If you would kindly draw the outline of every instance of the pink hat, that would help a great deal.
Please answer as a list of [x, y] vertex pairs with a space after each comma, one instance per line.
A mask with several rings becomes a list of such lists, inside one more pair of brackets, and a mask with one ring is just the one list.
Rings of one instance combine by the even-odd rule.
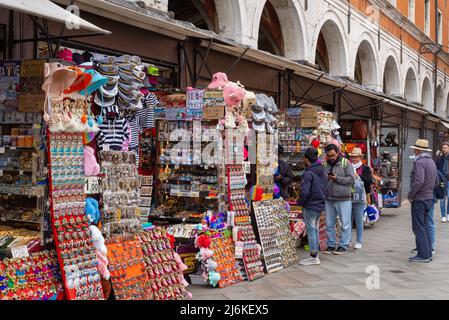
[[226, 86], [229, 82], [228, 78], [226, 74], [221, 72], [217, 72], [219, 73], [215, 73], [212, 78], [212, 81], [208, 86], [209, 89], [215, 89]]
[[66, 48], [61, 50], [57, 53], [57, 58], [63, 60], [71, 62], [73, 62], [73, 56], [72, 51]]
[[223, 92], [224, 100], [226, 105], [229, 106], [236, 106], [240, 105], [241, 102], [245, 96], [246, 92], [243, 88], [239, 87], [236, 83], [231, 82], [224, 88]]

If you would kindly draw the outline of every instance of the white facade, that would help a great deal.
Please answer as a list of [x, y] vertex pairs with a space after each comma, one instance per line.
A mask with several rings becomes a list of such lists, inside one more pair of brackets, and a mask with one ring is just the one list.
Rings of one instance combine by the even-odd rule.
[[[344, 0], [270, 0], [279, 18], [283, 36], [285, 57], [292, 60], [306, 60], [314, 65], [318, 35], [322, 32], [328, 52], [330, 74], [349, 77], [354, 80], [357, 54], [359, 54], [364, 86], [372, 90], [383, 92], [385, 79], [385, 93], [405, 98], [410, 102], [423, 104], [426, 109], [433, 111], [434, 82], [433, 77], [433, 64], [423, 58], [419, 59], [419, 53], [403, 44], [402, 61], [401, 60], [401, 41], [384, 30], [380, 30], [379, 40], [378, 10], [371, 6], [366, 14], [362, 14], [353, 8], [351, 9], [350, 30], [348, 30], [348, 2]], [[218, 23], [218, 33], [246, 45], [257, 48], [260, 20], [266, 0], [215, 0]], [[439, 70], [438, 81], [439, 85], [437, 114], [448, 116], [449, 87], [444, 80], [444, 73]]]

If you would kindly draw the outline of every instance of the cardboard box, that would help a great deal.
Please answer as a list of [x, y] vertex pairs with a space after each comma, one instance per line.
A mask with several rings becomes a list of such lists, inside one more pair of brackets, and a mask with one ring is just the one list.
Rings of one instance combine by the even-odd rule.
[[203, 108], [203, 114], [202, 118], [205, 120], [223, 119], [225, 115], [225, 111], [224, 107], [216, 107], [218, 106], [210, 107], [209, 106]]
[[317, 109], [315, 108], [302, 108], [301, 115], [301, 117], [308, 118], [317, 118]]
[[23, 112], [43, 112], [44, 108], [45, 98], [44, 94], [24, 94], [18, 96], [18, 111]]
[[316, 117], [315, 118], [311, 118], [301, 117], [300, 122], [300, 127], [305, 128], [316, 128], [318, 125], [318, 121]]

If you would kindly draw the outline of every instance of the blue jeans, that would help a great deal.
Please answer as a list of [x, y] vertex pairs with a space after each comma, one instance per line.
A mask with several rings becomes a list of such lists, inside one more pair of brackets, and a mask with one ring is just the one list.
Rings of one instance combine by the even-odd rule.
[[341, 233], [338, 245], [346, 249], [348, 248], [351, 237], [351, 231], [352, 227], [351, 222], [352, 208], [352, 204], [351, 200], [339, 201], [341, 200], [326, 200], [325, 204], [326, 206], [326, 224], [328, 240], [328, 247], [336, 247], [336, 226], [337, 216], [339, 217], [342, 225]]
[[303, 217], [306, 225], [306, 229], [308, 238], [309, 248], [310, 246], [309, 252], [312, 254], [316, 254], [319, 249], [319, 230], [320, 212], [314, 211], [303, 207]]
[[430, 219], [430, 214], [429, 214], [434, 200], [416, 201], [412, 201], [411, 209], [412, 217], [412, 227], [416, 242], [416, 246], [418, 251], [418, 256], [425, 259], [429, 259], [432, 255], [431, 234], [429, 231]]
[[435, 248], [436, 235], [436, 231], [434, 217], [434, 213], [435, 205], [437, 201], [438, 200], [434, 199], [433, 202], [432, 206], [429, 212], [429, 233], [431, 242], [432, 250], [436, 249]]
[[364, 211], [366, 207], [366, 203], [352, 203], [352, 217], [351, 224], [353, 220], [355, 220], [356, 228], [356, 242], [361, 244], [362, 243], [362, 239], [364, 227]]
[[447, 200], [449, 197], [449, 182], [447, 182], [447, 196], [439, 201], [440, 203], [441, 216], [444, 217], [446, 217], [449, 212], [449, 201], [448, 199], [447, 205], [447, 211], [446, 208], [446, 198]]

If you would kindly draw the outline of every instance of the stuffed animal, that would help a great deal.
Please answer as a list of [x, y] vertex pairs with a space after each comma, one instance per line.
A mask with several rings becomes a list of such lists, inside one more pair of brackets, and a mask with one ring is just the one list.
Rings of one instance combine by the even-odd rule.
[[108, 266], [107, 253], [107, 248], [105, 245], [105, 240], [100, 230], [96, 226], [92, 225], [89, 228], [91, 233], [93, 245], [96, 251], [98, 263], [98, 269], [100, 273], [105, 280], [109, 280], [110, 276], [107, 266]]
[[86, 176], [94, 176], [98, 175], [100, 171], [100, 167], [95, 157], [94, 150], [94, 149], [88, 146], [84, 146], [84, 172]]
[[297, 221], [293, 226], [293, 236], [295, 239], [299, 239], [303, 234], [305, 237], [306, 231], [305, 225], [304, 221], [300, 220], [301, 221]]
[[88, 219], [91, 224], [97, 224], [100, 218], [100, 214], [98, 201], [96, 199], [92, 198], [86, 198], [86, 202], [85, 213]]
[[174, 252], [173, 257], [174, 255], [174, 260], [175, 260], [178, 266], [178, 269], [182, 272], [186, 270], [187, 268], [188, 270], [188, 266], [184, 264], [181, 258], [178, 253]]
[[205, 264], [204, 266], [206, 267], [209, 272], [215, 270], [217, 268], [217, 264], [214, 260], [210, 259], [208, 259]]
[[221, 279], [221, 277], [219, 273], [214, 271], [210, 271], [212, 272], [209, 272], [209, 277], [208, 277], [210, 284], [214, 287], [216, 286]]

